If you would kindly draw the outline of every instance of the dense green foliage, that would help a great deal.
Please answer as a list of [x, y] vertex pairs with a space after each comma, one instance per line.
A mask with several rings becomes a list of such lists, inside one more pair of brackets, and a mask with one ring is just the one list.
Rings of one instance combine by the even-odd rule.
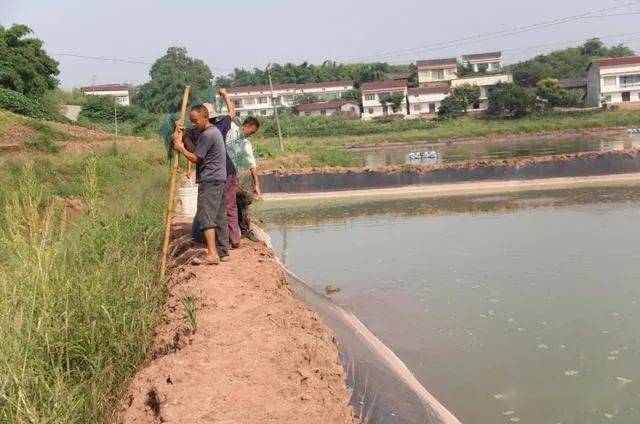
[[478, 86], [467, 84], [453, 88], [452, 93], [443, 100], [438, 111], [438, 117], [448, 119], [457, 117], [466, 113], [469, 107], [479, 102], [481, 94], [480, 88]]
[[43, 42], [36, 38], [28, 37], [32, 32], [30, 28], [25, 25], [14, 25], [7, 29], [0, 25], [0, 87], [16, 91], [32, 98], [36, 98], [43, 95], [47, 90], [51, 90], [57, 87], [58, 82], [55, 77], [59, 74], [58, 63], [48, 55], [42, 48]]
[[189, 57], [186, 48], [170, 47], [165, 55], [155, 61], [150, 70], [150, 81], [140, 86], [133, 97], [133, 103], [153, 113], [167, 113], [178, 109], [183, 96], [184, 86], [191, 85], [191, 99], [201, 99], [211, 88], [213, 76], [209, 68], [202, 60]]
[[489, 103], [487, 115], [491, 117], [513, 117], [520, 118], [525, 116], [533, 111], [535, 106], [535, 96], [529, 93], [519, 86], [513, 83], [498, 83], [489, 95], [488, 101]]
[[117, 111], [118, 125], [118, 133], [124, 135], [141, 136], [147, 138], [156, 137], [159, 126], [160, 118], [157, 114], [151, 114], [136, 106], [124, 106], [116, 103], [115, 99], [110, 96], [97, 96], [93, 95], [86, 98], [78, 118], [78, 124], [87, 127], [115, 133], [115, 116]]
[[531, 59], [509, 66], [506, 70], [512, 72], [516, 83], [523, 86], [534, 87], [542, 78], [576, 78], [585, 76], [587, 67], [594, 58], [629, 56], [634, 54], [633, 50], [621, 44], [616, 46], [607, 47], [598, 39], [590, 39], [581, 46], [554, 51], [548, 54], [539, 55]]
[[383, 97], [379, 99], [379, 103], [384, 107], [390, 106], [394, 113], [399, 111], [404, 105], [405, 97], [402, 92], [394, 92]]
[[[385, 74], [395, 72], [408, 72], [414, 70], [414, 65], [393, 65], [385, 63], [341, 64], [331, 61], [326, 61], [320, 65], [315, 65], [304, 62], [299, 65], [288, 63], [283, 65], [277, 64], [272, 65], [271, 71], [273, 83], [302, 83], [347, 80], [355, 80], [357, 87], [361, 82], [375, 81], [385, 79]], [[259, 85], [268, 83], [267, 71], [260, 69], [247, 70], [237, 67], [231, 74], [216, 78], [216, 85], [226, 87]]]
[[559, 87], [557, 79], [551, 78], [545, 78], [545, 79], [538, 81], [536, 93], [538, 97], [546, 101], [548, 105], [554, 107], [558, 106], [563, 107], [574, 107], [584, 103], [582, 102], [583, 92], [580, 90], [569, 90]]
[[35, 100], [31, 99], [20, 93], [9, 89], [0, 88], [0, 109], [4, 109], [19, 114], [35, 118], [43, 118], [47, 115], [47, 111], [45, 111], [41, 104]]
[[[136, 156], [113, 150], [72, 159], [39, 159], [31, 164], [10, 163], [0, 169], [0, 336], [1, 373], [4, 377], [0, 389], [0, 423], [89, 423], [108, 422], [131, 377], [142, 363], [151, 345], [153, 329], [158, 321], [164, 288], [157, 280], [157, 254], [161, 239], [166, 173], [159, 150], [148, 156]], [[70, 212], [65, 197], [72, 195], [81, 200], [85, 212]]]

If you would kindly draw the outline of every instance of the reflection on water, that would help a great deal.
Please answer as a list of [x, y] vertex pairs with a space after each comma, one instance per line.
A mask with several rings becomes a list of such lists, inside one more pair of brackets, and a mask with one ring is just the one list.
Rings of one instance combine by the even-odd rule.
[[636, 329], [640, 318], [640, 248], [636, 227], [640, 219], [640, 187], [602, 190], [576, 190], [519, 195], [491, 196], [389, 203], [349, 206], [341, 213], [338, 206], [305, 212], [305, 219], [283, 218], [269, 229], [278, 255], [285, 249], [288, 267], [318, 288], [330, 283], [343, 288], [334, 298], [353, 312], [403, 359], [418, 379], [465, 423], [480, 424], [509, 423], [637, 423], [640, 409], [640, 335]]
[[[602, 152], [635, 148], [640, 147], [640, 138], [626, 135], [612, 138], [608, 138], [586, 136], [577, 138], [488, 142], [471, 144], [453, 143], [449, 145], [422, 147], [411, 146], [352, 151], [353, 165], [363, 167], [379, 167], [392, 165], [444, 163], [469, 160], [505, 159], [510, 158], [584, 152]], [[438, 159], [413, 159], [409, 157], [412, 152], [428, 151], [436, 151]]]

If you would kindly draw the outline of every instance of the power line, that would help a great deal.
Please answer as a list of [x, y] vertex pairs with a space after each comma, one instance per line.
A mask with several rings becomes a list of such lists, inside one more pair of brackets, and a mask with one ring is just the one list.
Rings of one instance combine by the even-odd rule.
[[448, 41], [444, 41], [406, 49], [399, 49], [382, 53], [357, 57], [345, 61], [351, 62], [402, 56], [411, 53], [415, 53], [419, 51], [432, 51], [472, 43], [510, 36], [521, 33], [549, 27], [580, 20], [591, 15], [598, 14], [638, 4], [640, 4], [640, 1], [634, 1], [620, 5], [588, 12], [529, 25], [493, 32], [478, 34]]
[[[92, 56], [83, 55], [70, 53], [50, 53], [51, 55], [56, 56], [70, 57], [86, 59], [102, 61], [115, 62], [132, 64], [149, 65], [153, 65], [153, 63], [141, 61], [126, 59], [108, 57]], [[232, 71], [232, 68], [228, 68], [210, 67], [210, 69], [220, 70], [227, 71]]]

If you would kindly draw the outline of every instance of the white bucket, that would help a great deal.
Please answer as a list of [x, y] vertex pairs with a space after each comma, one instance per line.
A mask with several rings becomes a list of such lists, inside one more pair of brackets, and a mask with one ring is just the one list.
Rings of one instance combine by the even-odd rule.
[[177, 189], [177, 194], [176, 207], [177, 215], [191, 217], [195, 216], [196, 211], [197, 207], [197, 202], [198, 186], [192, 187], [183, 187]]

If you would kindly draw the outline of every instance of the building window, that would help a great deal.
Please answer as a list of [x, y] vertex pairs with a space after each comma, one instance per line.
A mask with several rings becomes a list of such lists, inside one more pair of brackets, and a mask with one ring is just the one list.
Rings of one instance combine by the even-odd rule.
[[456, 73], [456, 69], [452, 68], [450, 69], [448, 69], [447, 72], [448, 75], [455, 75]]
[[265, 110], [261, 110], [260, 113], [262, 116], [266, 116], [267, 115], [267, 111]]
[[414, 111], [421, 111], [421, 105], [419, 104], [417, 104], [413, 106]]
[[487, 71], [489, 68], [489, 64], [485, 63], [482, 63], [477, 65], [478, 71], [479, 72]]
[[615, 86], [617, 77], [604, 77], [603, 81], [603, 85], [606, 86]]
[[248, 98], [244, 99], [244, 104], [247, 105], [254, 105], [256, 103], [256, 99], [254, 98]]
[[437, 79], [443, 79], [444, 77], [444, 70], [442, 69], [438, 69], [440, 70], [432, 70], [432, 78]]
[[373, 108], [369, 108], [368, 111], [369, 114], [373, 114], [374, 113], [374, 109]]
[[258, 99], [258, 103], [260, 104], [264, 104], [268, 103], [268, 98], [266, 97], [259, 97]]
[[294, 100], [293, 96], [288, 95], [283, 97], [282, 99], [284, 103], [292, 103]]
[[621, 76], [620, 79], [620, 84], [623, 88], [624, 87], [632, 86], [640, 84], [640, 75], [636, 74], [637, 75], [631, 75]]
[[277, 105], [275, 106], [279, 106], [281, 103], [281, 98], [279, 97], [274, 97], [272, 100], [272, 104]]
[[611, 95], [607, 95], [606, 97], [605, 95], [605, 101], [606, 103], [610, 103], [612, 101], [612, 97]]
[[237, 108], [241, 108], [243, 104], [241, 99], [237, 99], [239, 100], [233, 100], [234, 106]]
[[365, 100], [370, 101], [375, 100], [376, 97], [375, 94], [365, 94], [364, 96]]
[[327, 115], [327, 111], [324, 109], [322, 110], [321, 111], [321, 115]]

